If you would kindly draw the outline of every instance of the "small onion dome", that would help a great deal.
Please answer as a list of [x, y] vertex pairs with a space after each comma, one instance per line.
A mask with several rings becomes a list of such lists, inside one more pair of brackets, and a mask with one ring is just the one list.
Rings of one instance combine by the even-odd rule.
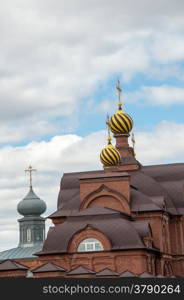
[[22, 215], [25, 216], [31, 215], [31, 216], [35, 215], [38, 216], [45, 212], [46, 210], [46, 206], [45, 202], [38, 197], [34, 192], [31, 186], [30, 189], [28, 193], [22, 201], [20, 201], [17, 207], [18, 212]]
[[100, 154], [100, 159], [103, 165], [106, 166], [111, 166], [119, 164], [121, 160], [120, 154], [118, 150], [111, 144], [110, 140], [109, 139], [108, 145], [104, 147]]
[[129, 137], [129, 132], [132, 130], [133, 126], [133, 121], [131, 117], [127, 114], [122, 111], [121, 107], [120, 107], [116, 114], [113, 115], [110, 119], [109, 125], [112, 132], [116, 134], [128, 135]]

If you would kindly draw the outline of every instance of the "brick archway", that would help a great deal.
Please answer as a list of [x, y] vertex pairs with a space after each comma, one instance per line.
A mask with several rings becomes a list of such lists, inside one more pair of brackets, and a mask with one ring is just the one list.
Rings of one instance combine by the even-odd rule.
[[92, 192], [83, 199], [85, 200], [82, 201], [80, 209], [85, 209], [94, 206], [98, 206], [112, 209], [123, 212], [129, 214], [130, 214], [130, 209], [129, 204], [126, 198], [120, 193], [109, 188], [105, 185], [101, 185], [98, 189]]
[[74, 235], [69, 242], [68, 247], [68, 252], [72, 253], [73, 252], [77, 252], [78, 247], [79, 245], [84, 239], [91, 238], [97, 239], [103, 246], [103, 248], [106, 252], [106, 250], [111, 250], [112, 246], [108, 238], [101, 232], [95, 229], [90, 227], [86, 227], [86, 228], [79, 232]]

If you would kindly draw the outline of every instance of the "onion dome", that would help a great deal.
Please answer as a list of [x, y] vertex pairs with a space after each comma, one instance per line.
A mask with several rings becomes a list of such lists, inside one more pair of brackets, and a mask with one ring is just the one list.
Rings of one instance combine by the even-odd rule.
[[118, 96], [119, 100], [118, 106], [119, 108], [116, 114], [113, 115], [110, 119], [109, 124], [111, 131], [115, 134], [119, 134], [129, 136], [129, 132], [132, 130], [133, 126], [133, 121], [131, 117], [122, 110], [121, 96], [121, 92], [120, 83], [118, 79], [118, 83], [116, 87], [116, 88], [118, 92]]
[[28, 193], [22, 201], [20, 201], [17, 207], [18, 212], [22, 215], [25, 216], [39, 216], [46, 211], [46, 206], [45, 202], [38, 197], [34, 192], [32, 186], [32, 172], [37, 170], [35, 169], [33, 169], [32, 166], [30, 166], [24, 171], [29, 172], [29, 179], [30, 183], [29, 184], [29, 188], [30, 188]]
[[38, 197], [34, 192], [31, 186], [30, 189], [28, 193], [22, 201], [20, 201], [17, 207], [18, 212], [22, 215], [25, 216], [32, 215], [30, 216], [36, 215], [34, 216], [39, 216], [46, 211], [46, 206], [45, 202]]
[[109, 125], [112, 132], [116, 134], [129, 135], [129, 132], [132, 130], [133, 126], [133, 121], [131, 117], [127, 114], [122, 111], [121, 107], [120, 107], [116, 114], [113, 115], [110, 119]]
[[121, 160], [120, 154], [118, 150], [111, 144], [111, 139], [112, 138], [108, 137], [108, 145], [104, 147], [100, 154], [100, 159], [103, 165], [106, 166], [113, 166], [119, 164]]

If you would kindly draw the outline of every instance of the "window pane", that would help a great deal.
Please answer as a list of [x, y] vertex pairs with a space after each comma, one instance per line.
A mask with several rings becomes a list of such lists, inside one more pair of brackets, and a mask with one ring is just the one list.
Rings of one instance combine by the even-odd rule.
[[95, 243], [95, 250], [97, 251], [102, 250], [102, 247], [100, 243]]
[[85, 251], [85, 244], [81, 243], [78, 248], [78, 251], [82, 252]]
[[88, 238], [88, 239], [83, 240], [78, 247], [77, 251], [79, 252], [83, 252], [98, 251], [103, 251], [103, 247], [101, 243], [96, 239], [92, 238]]
[[86, 250], [89, 251], [93, 251], [94, 249], [94, 245], [91, 243], [86, 243]]
[[88, 242], [94, 242], [98, 240], [92, 238], [88, 238], [88, 239], [83, 240], [87, 243]]

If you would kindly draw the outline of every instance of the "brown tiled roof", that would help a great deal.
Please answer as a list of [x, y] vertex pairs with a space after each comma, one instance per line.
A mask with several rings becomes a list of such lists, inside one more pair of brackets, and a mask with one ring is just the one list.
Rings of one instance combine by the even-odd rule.
[[[64, 174], [61, 181], [61, 185], [58, 200], [58, 211], [51, 215], [51, 217], [63, 216], [67, 217], [66, 221], [49, 230], [48, 235], [43, 247], [42, 253], [67, 252], [68, 243], [74, 234], [81, 230], [85, 229], [86, 226], [90, 226], [103, 233], [111, 240], [113, 250], [122, 249], [135, 249], [146, 248], [142, 240], [144, 236], [149, 235], [149, 227], [146, 222], [139, 223], [133, 221], [123, 214], [108, 208], [95, 207], [80, 211], [80, 186], [79, 184], [80, 178], [92, 178], [98, 176], [105, 176], [103, 169], [102, 171], [96, 171]], [[165, 210], [174, 215], [184, 214], [184, 195], [183, 191], [184, 177], [184, 164], [172, 164], [170, 165], [165, 165], [140, 167], [140, 169], [126, 172], [130, 175], [131, 190], [130, 201], [130, 207], [133, 212], [148, 211], [156, 211]]]
[[133, 224], [133, 225], [141, 238], [142, 240], [144, 237], [148, 237], [149, 236], [151, 232], [150, 230], [150, 226], [149, 222], [141, 221], [135, 221], [131, 223]]
[[148, 222], [144, 221], [140, 222], [134, 221], [133, 222], [129, 220], [124, 216], [120, 214], [114, 214], [116, 215], [92, 216], [81, 216], [80, 218], [76, 217], [68, 217], [65, 222], [54, 227], [49, 232], [46, 240], [44, 244], [42, 252], [46, 253], [61, 252], [67, 252], [68, 244], [73, 235], [89, 226], [101, 232], [106, 236], [112, 244], [112, 249], [141, 249], [146, 248], [142, 241], [143, 234], [146, 234], [146, 236], [149, 236], [149, 229]]
[[86, 172], [86, 173], [84, 172], [80, 177], [79, 175], [79, 180], [91, 179], [102, 178], [107, 178], [116, 177], [118, 178], [127, 177], [131, 176], [126, 172], [122, 171], [123, 172], [110, 172], [106, 173], [104, 172], [92, 173]]
[[152, 177], [159, 182], [166, 181], [178, 181], [183, 180], [184, 168], [184, 163], [174, 163], [172, 164], [165, 164], [148, 166], [144, 166], [143, 169], [144, 173]]
[[[130, 200], [131, 210], [132, 212], [149, 211], [159, 211], [163, 210], [163, 206], [161, 207], [160, 205], [156, 204], [154, 200], [152, 199], [155, 197], [148, 196], [137, 190], [133, 189], [131, 189], [131, 202]], [[161, 195], [162, 199], [164, 199], [163, 196], [162, 197]], [[159, 197], [158, 195], [157, 197]]]
[[155, 277], [153, 274], [146, 272], [143, 273], [138, 276], [141, 278], [151, 278]]
[[75, 275], [90, 274], [95, 274], [95, 272], [83, 266], [79, 266], [77, 267], [72, 270], [68, 272], [67, 271], [67, 275]]
[[137, 275], [127, 270], [127, 271], [124, 272], [119, 275], [119, 277], [137, 277]]
[[[109, 208], [106, 208], [94, 206], [92, 207], [90, 207], [84, 210], [78, 211], [74, 211], [76, 212], [71, 213], [71, 216], [85, 216], [92, 215], [90, 216], [99, 215], [107, 215], [116, 214], [120, 214], [120, 212]], [[62, 215], [62, 210], [58, 210], [60, 211], [57, 211], [48, 217], [56, 218], [54, 217], [61, 217]]]
[[174, 181], [174, 179], [171, 183], [171, 181], [161, 182], [161, 184], [168, 193], [170, 197], [171, 197], [176, 208], [178, 214], [184, 214], [184, 192], [183, 188], [184, 184], [184, 179], [179, 181]]
[[140, 192], [149, 197], [160, 197], [160, 196], [164, 197], [164, 200], [166, 204], [166, 207], [167, 211], [173, 214], [177, 214], [177, 210], [173, 201], [173, 200], [168, 193], [161, 184], [152, 177], [144, 173], [144, 167], [142, 167], [141, 170], [135, 171], [131, 173], [131, 185], [132, 185]]
[[51, 262], [47, 263], [41, 266], [36, 268], [37, 269], [32, 270], [33, 273], [48, 272], [54, 272], [58, 271], [56, 272], [60, 271], [62, 272], [66, 271], [65, 269], [60, 266], [57, 265]]
[[8, 260], [5, 261], [1, 263], [0, 264], [0, 271], [11, 270], [27, 270], [29, 269], [25, 266], [14, 261]]
[[111, 270], [107, 268], [102, 270], [97, 273], [96, 274], [97, 278], [99, 276], [105, 276], [103, 277], [108, 276], [113, 276], [111, 275], [115, 276], [119, 276], [119, 274], [118, 273]]
[[68, 173], [64, 174], [61, 180], [60, 189], [60, 191], [58, 197], [58, 209], [62, 209], [64, 211], [68, 212], [72, 209], [73, 211], [77, 210], [78, 212], [80, 205], [80, 198], [79, 191], [80, 187], [79, 183], [79, 179], [82, 175], [93, 174], [97, 174], [104, 173], [104, 171], [93, 171], [89, 172]]
[[[131, 192], [132, 202], [132, 207], [133, 211], [143, 210], [148, 211], [163, 209], [162, 202], [165, 201], [167, 211], [173, 214], [177, 214], [184, 213], [184, 209], [182, 205], [182, 201], [180, 195], [181, 187], [184, 182], [183, 173], [184, 175], [184, 164], [169, 164], [167, 165], [143, 166], [138, 170], [129, 171], [127, 172], [131, 177], [131, 185], [136, 188], [137, 192], [135, 190]], [[53, 216], [64, 216], [75, 215], [79, 210], [80, 204], [79, 179], [82, 177], [87, 177], [104, 176], [104, 170], [98, 171], [72, 173], [68, 173], [63, 175], [61, 182], [60, 190], [58, 198], [58, 211]], [[142, 199], [141, 203], [138, 202], [141, 197]]]
[[[184, 196], [183, 192], [184, 178], [183, 173], [184, 175], [184, 163], [179, 163], [175, 164], [160, 165], [152, 166], [148, 166], [143, 168], [143, 170], [147, 175], [151, 176], [163, 187], [167, 194], [169, 198], [170, 198], [174, 208], [176, 209], [176, 214], [184, 214], [184, 205], [183, 207]], [[168, 200], [167, 198], [166, 201], [166, 205], [168, 208], [172, 205], [169, 205]]]

